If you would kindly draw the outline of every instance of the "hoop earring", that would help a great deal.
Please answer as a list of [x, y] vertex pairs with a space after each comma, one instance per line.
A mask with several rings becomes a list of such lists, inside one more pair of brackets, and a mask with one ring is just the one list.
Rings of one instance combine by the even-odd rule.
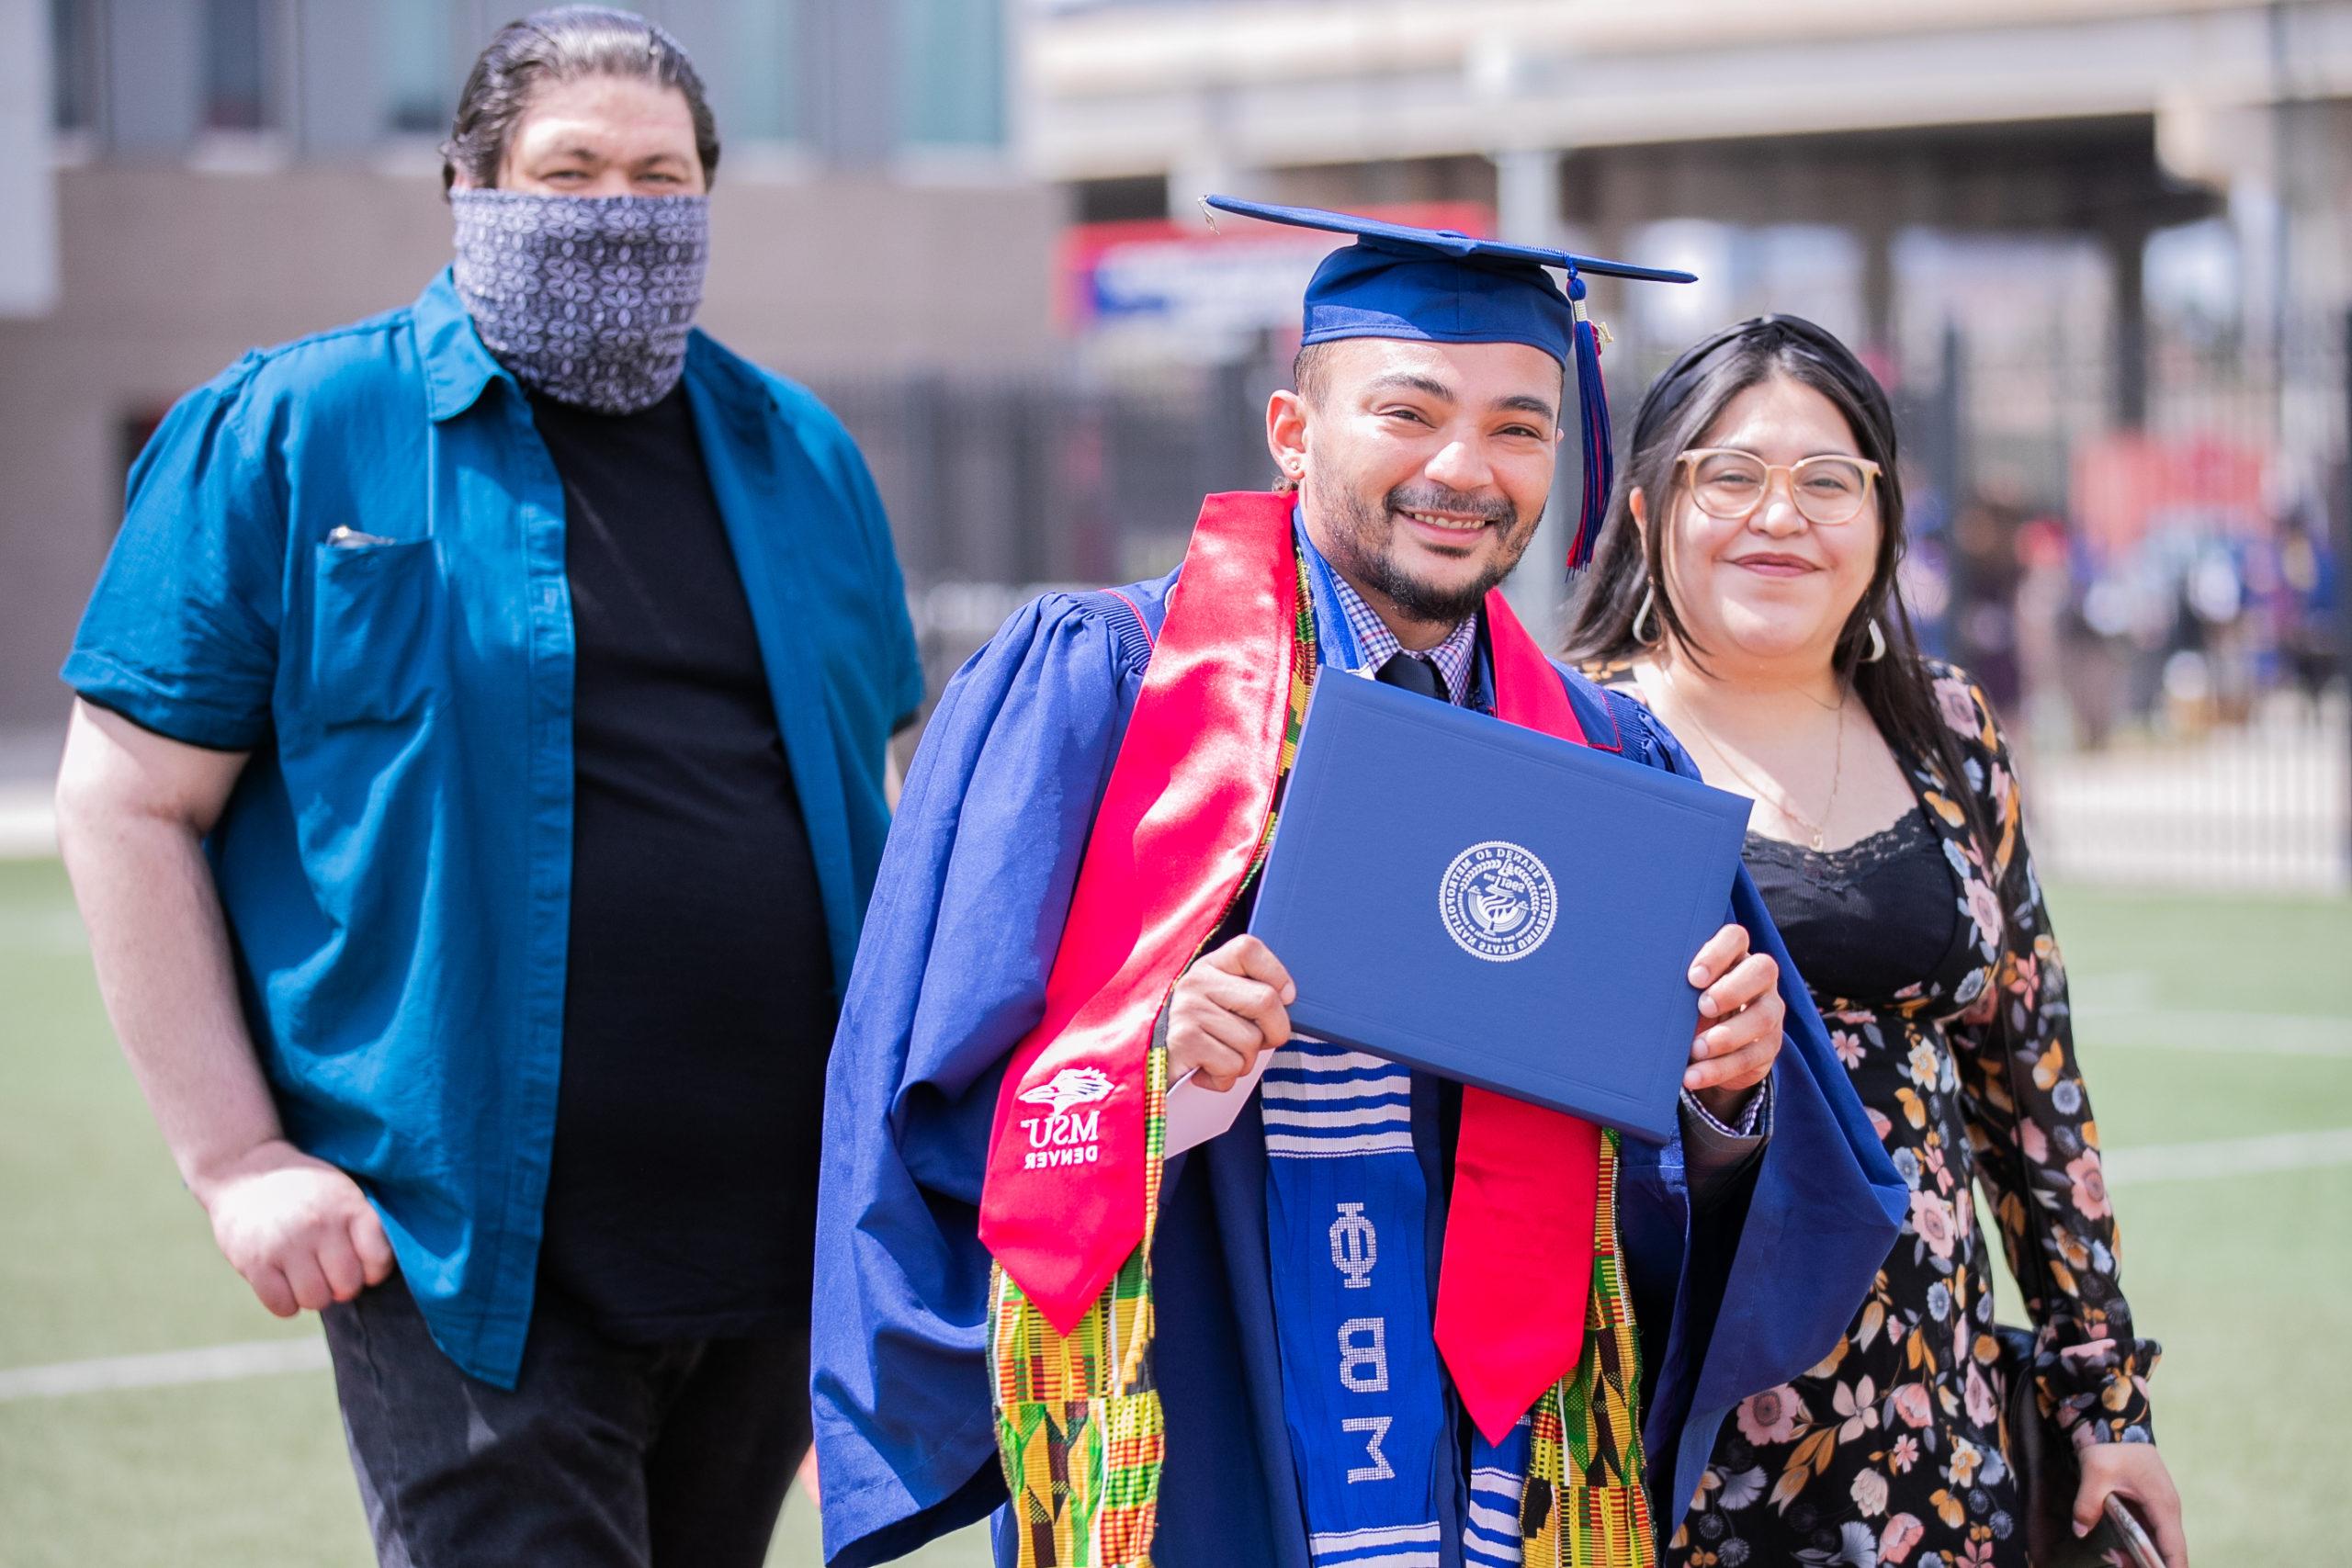
[[[1655, 646], [1660, 639], [1658, 636], [1645, 635], [1645, 624], [1653, 621], [1655, 606], [1655, 586], [1645, 585], [1644, 596], [1638, 607], [1631, 627], [1631, 634], [1637, 644], [1646, 647]], [[1656, 629], [1652, 624], [1650, 628], [1654, 633]]]
[[1883, 660], [1887, 652], [1887, 641], [1877, 618], [1872, 617], [1868, 624], [1870, 648], [1860, 662], [1867, 663], [1875, 663]]

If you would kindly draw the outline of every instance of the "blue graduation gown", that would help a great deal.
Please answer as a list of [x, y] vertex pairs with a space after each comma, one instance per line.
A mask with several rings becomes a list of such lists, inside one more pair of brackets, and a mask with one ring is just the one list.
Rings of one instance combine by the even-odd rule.
[[[907, 783], [864, 932], [830, 1067], [812, 1337], [812, 1386], [827, 1561], [840, 1568], [887, 1561], [999, 1508], [1006, 1495], [997, 1461], [985, 1340], [989, 1259], [975, 1233], [989, 1127], [1010, 1050], [1036, 1023], [1087, 835], [1141, 685], [1149, 649], [1136, 613], [1157, 633], [1174, 575], [1111, 594], [1051, 594], [1017, 613], [944, 693]], [[1645, 1435], [1661, 1539], [1679, 1521], [1722, 1421], [1739, 1399], [1797, 1375], [1834, 1346], [1894, 1235], [1905, 1198], [1745, 872], [1734, 914], [1781, 964], [1790, 1040], [1774, 1070], [1772, 1135], [1740, 1200], [1692, 1215], [1679, 1145], [1624, 1145], [1619, 1222], [1644, 1347]], [[1310, 1567], [1282, 1397], [1267, 1253], [1262, 1127], [1254, 1099], [1227, 1134], [1170, 1162], [1155, 1251], [1157, 1378], [1166, 1410], [1167, 1443], [1154, 1561], [1162, 1568]], [[1589, 740], [1695, 775], [1696, 770], [1663, 729], [1561, 671]], [[1430, 1301], [1434, 1304], [1446, 1191], [1437, 1084], [1416, 1074], [1413, 1120], [1429, 1190]], [[1457, 1445], [1444, 1445], [1453, 1484], [1439, 1488], [1447, 1568], [1457, 1568], [1467, 1480]], [[996, 1554], [1012, 1560], [1001, 1512]]]

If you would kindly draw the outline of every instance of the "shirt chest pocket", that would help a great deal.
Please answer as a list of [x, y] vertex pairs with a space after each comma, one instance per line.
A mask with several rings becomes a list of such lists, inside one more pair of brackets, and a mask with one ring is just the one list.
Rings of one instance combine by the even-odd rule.
[[436, 703], [443, 691], [445, 594], [436, 540], [429, 539], [320, 545], [316, 549], [311, 610], [309, 716], [322, 727], [359, 723], [393, 723], [408, 719]]

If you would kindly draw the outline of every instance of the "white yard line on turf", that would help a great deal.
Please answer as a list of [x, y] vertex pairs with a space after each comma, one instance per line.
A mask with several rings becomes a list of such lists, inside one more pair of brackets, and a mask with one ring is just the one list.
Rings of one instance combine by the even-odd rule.
[[[330, 1363], [323, 1339], [312, 1337], [230, 1344], [195, 1349], [0, 1370], [0, 1402], [115, 1391], [138, 1390], [325, 1370]], [[2110, 1186], [2263, 1175], [2352, 1164], [2352, 1127], [2118, 1149], [2105, 1155], [2105, 1170]]]
[[330, 1365], [324, 1339], [314, 1337], [236, 1343], [191, 1349], [0, 1370], [0, 1402], [124, 1390], [138, 1390], [318, 1371]]
[[2105, 1173], [2109, 1185], [2142, 1185], [2164, 1181], [2199, 1180], [2267, 1174], [2352, 1164], [2352, 1127], [2165, 1145], [2128, 1146], [2105, 1154]]
[[58, 852], [52, 804], [53, 785], [45, 780], [0, 783], [0, 859], [39, 859], [53, 855]]
[[2096, 1050], [2121, 1047], [2327, 1057], [2352, 1057], [2352, 1018], [2207, 1010], [2144, 1006], [2077, 1006], [2075, 1010], [2077, 1040]]

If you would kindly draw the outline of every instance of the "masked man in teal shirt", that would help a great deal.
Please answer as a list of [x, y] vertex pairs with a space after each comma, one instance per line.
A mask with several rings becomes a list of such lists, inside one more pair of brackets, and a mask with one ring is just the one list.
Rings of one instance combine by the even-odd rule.
[[667, 34], [629, 14], [571, 6], [507, 28], [475, 66], [447, 152], [458, 255], [410, 308], [248, 356], [180, 401], [134, 468], [124, 525], [62, 672], [78, 697], [60, 790], [60, 828], [112, 1018], [180, 1169], [228, 1258], [273, 1313], [322, 1312], [363, 1498], [385, 1563], [757, 1564], [808, 1436], [806, 1335], [824, 1056], [887, 829], [885, 747], [922, 701], [922, 681], [886, 520], [858, 451], [817, 400], [695, 332], [718, 140], [695, 70]]

